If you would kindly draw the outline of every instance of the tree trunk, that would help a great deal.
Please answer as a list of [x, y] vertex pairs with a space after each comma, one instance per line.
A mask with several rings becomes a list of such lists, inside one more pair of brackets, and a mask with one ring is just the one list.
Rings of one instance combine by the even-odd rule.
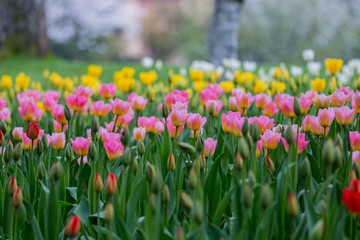
[[240, 18], [241, 12], [243, 5], [243, 0], [216, 0], [214, 6], [214, 11], [212, 17], [208, 34], [208, 60], [216, 65], [221, 65], [224, 58], [237, 58], [238, 54], [238, 35], [240, 22]]
[[37, 13], [36, 15], [37, 19], [38, 27], [36, 37], [37, 35], [38, 55], [42, 56], [46, 55], [49, 51], [49, 46], [47, 33], [47, 29], [45, 13], [45, 0], [37, 0], [37, 6], [38, 4]]

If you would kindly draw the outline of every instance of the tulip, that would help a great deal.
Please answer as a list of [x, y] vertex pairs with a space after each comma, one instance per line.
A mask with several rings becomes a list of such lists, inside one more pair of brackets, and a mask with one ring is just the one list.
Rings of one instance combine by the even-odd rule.
[[262, 116], [258, 117], [253, 117], [252, 120], [255, 121], [258, 125], [260, 129], [262, 135], [263, 133], [264, 135], [265, 130], [270, 129], [273, 127], [274, 119], [269, 119], [269, 117], [265, 116]]
[[342, 108], [335, 107], [335, 117], [338, 124], [344, 126], [348, 126], [352, 121], [354, 117], [355, 113], [355, 109], [351, 109], [347, 106], [340, 107]]
[[58, 100], [56, 100], [53, 96], [49, 94], [45, 94], [42, 101], [43, 107], [43, 109], [47, 112], [52, 112], [53, 109], [56, 104], [57, 104]]
[[117, 180], [116, 176], [112, 173], [109, 173], [109, 174], [106, 181], [106, 193], [111, 196], [115, 194], [117, 190]]
[[239, 108], [236, 100], [236, 97], [230, 97], [229, 100], [229, 107], [230, 111], [238, 111]]
[[77, 95], [82, 96], [86, 96], [84, 97], [89, 98], [93, 95], [93, 91], [90, 87], [86, 86], [85, 87], [83, 86], [79, 86], [75, 91], [74, 93]]
[[252, 104], [254, 100], [254, 97], [250, 94], [252, 93], [241, 93], [237, 95], [236, 96], [237, 103], [240, 109], [249, 109]]
[[133, 110], [137, 111], [141, 111], [145, 108], [148, 101], [148, 100], [141, 96], [135, 96], [130, 100], [129, 98], [129, 102], [131, 102], [131, 107], [132, 105]]
[[188, 108], [188, 104], [180, 102], [176, 102], [175, 104], [172, 104], [172, 110], [183, 110], [181, 109], [187, 110]]
[[353, 105], [356, 105], [357, 108], [360, 108], [360, 91], [356, 91], [356, 94], [355, 92], [353, 100], [355, 104]]
[[177, 102], [186, 103], [184, 104], [189, 104], [188, 97], [187, 93], [185, 94], [181, 92], [176, 92], [176, 93], [171, 92], [167, 94], [165, 98], [165, 103], [170, 111], [172, 110], [172, 104], [175, 104]]
[[204, 140], [204, 155], [205, 157], [209, 157], [209, 155], [213, 156], [216, 148], [217, 142], [217, 140], [214, 141], [212, 138], [207, 138], [209, 139]]
[[360, 133], [358, 132], [350, 132], [349, 134], [349, 138], [350, 144], [354, 152], [355, 151], [360, 151]]
[[351, 108], [354, 109], [355, 109], [355, 113], [358, 114], [360, 114], [360, 108], [358, 107], [357, 106], [355, 102], [355, 97], [351, 102]]
[[274, 102], [270, 102], [266, 104], [264, 109], [263, 110], [263, 115], [268, 116], [270, 118], [274, 116], [279, 110], [276, 106], [276, 103]]
[[326, 68], [330, 74], [335, 74], [339, 72], [340, 72], [341, 69], [343, 65], [343, 60], [341, 59], [336, 59], [328, 58], [327, 60], [326, 58], [325, 64]]
[[246, 118], [244, 117], [235, 117], [233, 120], [233, 124], [231, 125], [233, 125], [232, 129], [233, 129], [232, 131], [237, 138], [243, 137], [243, 134], [242, 129], [244, 124], [246, 120]]
[[221, 122], [222, 128], [224, 132], [231, 133], [233, 130], [233, 125], [234, 121], [232, 117], [232, 113], [230, 110], [227, 115], [224, 113], [222, 113], [221, 118]]
[[347, 100], [347, 98], [344, 92], [338, 91], [334, 92], [331, 96], [331, 102], [333, 107], [340, 107], [345, 105]]
[[144, 141], [146, 133], [146, 128], [141, 128], [143, 127], [137, 128], [135, 127], [133, 130], [133, 134], [135, 141], [142, 140], [140, 141]]
[[43, 114], [43, 111], [39, 109], [38, 108], [36, 103], [34, 102], [28, 101], [21, 103], [18, 109], [19, 113], [21, 117], [25, 122], [36, 121], [36, 122], [40, 121]]
[[164, 124], [162, 122], [158, 121], [155, 123], [153, 130], [152, 128], [152, 132], [155, 134], [159, 134], [163, 132], [164, 130]]
[[12, 204], [15, 208], [19, 208], [21, 206], [23, 202], [23, 198], [22, 191], [20, 187], [17, 187], [17, 188], [13, 194], [12, 203]]
[[87, 97], [83, 95], [74, 94], [70, 94], [66, 97], [65, 101], [68, 106], [72, 109], [77, 112], [80, 112], [88, 102], [88, 98]]
[[316, 95], [314, 99], [314, 103], [316, 107], [321, 108], [328, 108], [330, 104], [331, 96], [327, 96], [323, 94], [319, 95]]
[[155, 126], [155, 125], [158, 121], [158, 119], [156, 117], [152, 116], [150, 117], [139, 117], [138, 120], [138, 127], [140, 127], [145, 128], [147, 132], [152, 132]]
[[[295, 144], [298, 139], [297, 155], [298, 154], [300, 154], [306, 147], [310, 141], [305, 141], [305, 134], [303, 133], [299, 133], [299, 137], [297, 140], [297, 132], [294, 132], [294, 138], [293, 140]], [[285, 149], [286, 152], [290, 151], [289, 150], [289, 146], [288, 141], [281, 137], [281, 140]]]
[[[184, 128], [184, 126], [180, 127], [175, 127], [177, 126], [172, 125], [172, 123], [169, 119], [169, 117], [166, 122], [169, 133], [171, 138], [175, 138], [175, 134], [176, 134], [176, 138], [180, 138], [179, 137], [181, 133]], [[162, 122], [165, 126], [165, 119], [162, 119]], [[177, 129], [177, 134], [176, 132]]]
[[88, 150], [91, 140], [90, 138], [76, 137], [76, 139], [75, 140], [71, 139], [70, 140], [76, 155], [81, 156], [86, 156], [88, 154]]
[[64, 125], [68, 123], [68, 122], [65, 116], [64, 111], [65, 107], [62, 105], [58, 104], [57, 106], [56, 104], [52, 110], [52, 113], [54, 118], [59, 124]]
[[301, 107], [301, 111], [302, 115], [306, 115], [313, 102], [313, 100], [311, 99], [306, 98], [306, 96], [304, 95], [298, 99], [299, 102]]
[[178, 110], [174, 109], [175, 110], [172, 110], [168, 117], [170, 120], [173, 126], [179, 127], [183, 126], [186, 122], [188, 117], [187, 110], [183, 109], [182, 110]]
[[21, 127], [14, 127], [12, 134], [12, 135], [14, 139], [14, 140], [19, 141], [23, 140], [22, 139], [23, 128]]
[[120, 127], [120, 125], [122, 129], [126, 128], [131, 122], [134, 118], [134, 111], [130, 108], [128, 112], [124, 115], [120, 116], [114, 116], [114, 122], [116, 118], [116, 127]]
[[274, 150], [277, 146], [279, 143], [281, 138], [281, 134], [279, 133], [275, 133], [268, 129], [261, 135], [261, 142], [263, 147], [270, 150]]
[[53, 119], [53, 123], [54, 131], [57, 133], [65, 132], [67, 130], [68, 126], [68, 124], [64, 125], [59, 124], [55, 119]]
[[29, 139], [34, 140], [38, 138], [40, 130], [39, 129], [37, 123], [33, 122], [31, 122], [27, 129], [26, 134], [26, 135]]
[[325, 79], [315, 78], [311, 83], [313, 90], [314, 90], [320, 93], [321, 92], [325, 90], [326, 82], [326, 80]]
[[94, 178], [93, 183], [94, 191], [98, 193], [103, 191], [103, 182], [101, 177], [99, 173], [96, 173], [95, 177]]
[[115, 94], [117, 89], [116, 88], [114, 84], [112, 83], [108, 83], [110, 84], [101, 84], [99, 88], [99, 94], [102, 98], [106, 99], [110, 99], [114, 97]]
[[187, 121], [188, 126], [190, 130], [198, 131], [198, 130], [202, 129], [205, 124], [207, 120], [206, 117], [200, 117], [202, 116], [198, 113], [195, 114], [191, 113], [188, 118]]
[[206, 104], [206, 109], [207, 113], [211, 116], [217, 116], [221, 110], [223, 106], [223, 103], [219, 100], [207, 100], [205, 106]]
[[16, 179], [14, 176], [12, 176], [9, 182], [8, 187], [8, 193], [11, 197], [14, 194], [18, 187]]
[[283, 114], [286, 118], [295, 118], [296, 116], [295, 112], [294, 111], [294, 97], [289, 97], [284, 100], [283, 98], [279, 103], [280, 109]]
[[76, 215], [75, 215], [71, 217], [65, 228], [65, 232], [66, 236], [71, 237], [69, 238], [73, 238], [75, 237], [79, 234], [81, 226], [81, 222], [80, 218]]
[[255, 95], [255, 106], [259, 109], [263, 110], [267, 104], [271, 102], [271, 97], [263, 93], [262, 93]]
[[109, 160], [113, 160], [119, 157], [123, 154], [124, 150], [124, 148], [123, 143], [112, 140], [108, 142], [104, 142], [104, 147], [107, 155], [109, 159]]
[[327, 127], [331, 126], [332, 123], [334, 119], [335, 115], [334, 109], [332, 108], [326, 109], [327, 108], [323, 109], [319, 109], [318, 116], [319, 121], [321, 126], [323, 127]]
[[63, 133], [52, 133], [50, 140], [51, 146], [52, 144], [53, 149], [58, 150], [63, 149], [65, 145], [65, 133], [61, 132]]
[[360, 214], [360, 204], [358, 204], [360, 200], [360, 186], [359, 181], [358, 179], [354, 179], [349, 183], [349, 187], [348, 188], [343, 190], [342, 202], [346, 205], [347, 209], [352, 213], [354, 213], [358, 215]]

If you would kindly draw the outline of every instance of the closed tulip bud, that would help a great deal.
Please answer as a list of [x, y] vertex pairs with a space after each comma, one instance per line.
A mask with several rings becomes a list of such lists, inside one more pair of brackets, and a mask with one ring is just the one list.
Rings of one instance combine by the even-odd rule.
[[252, 138], [248, 133], [245, 137], [245, 139], [248, 145], [249, 149], [251, 149], [253, 147], [254, 143]]
[[43, 179], [45, 176], [45, 171], [46, 173], [44, 163], [41, 161], [40, 161], [38, 169], [38, 177], [39, 179]]
[[316, 240], [320, 240], [324, 238], [323, 237], [325, 232], [325, 223], [323, 219], [319, 219], [312, 228], [310, 234], [310, 239]]
[[248, 184], [246, 184], [244, 188], [243, 202], [245, 207], [248, 208], [251, 206], [253, 199], [253, 192], [251, 186]]
[[246, 117], [243, 123], [241, 131], [242, 131], [244, 137], [245, 136], [248, 134], [249, 128], [249, 123], [247, 118]]
[[261, 138], [260, 134], [261, 132], [259, 127], [257, 123], [252, 123], [250, 126], [250, 135], [252, 138], [254, 142], [256, 142], [260, 140]]
[[325, 164], [330, 166], [334, 161], [335, 160], [334, 155], [335, 155], [334, 150], [334, 144], [332, 140], [330, 139], [329, 139], [325, 142], [324, 146], [322, 150], [322, 160]]
[[1, 147], [4, 143], [5, 139], [4, 140], [4, 135], [2, 131], [0, 131], [0, 145]]
[[4, 161], [7, 163], [12, 159], [13, 155], [13, 145], [11, 141], [10, 140], [5, 150], [4, 155]]
[[12, 196], [18, 187], [17, 182], [15, 177], [13, 176], [10, 180], [8, 186], [8, 193], [11, 197]]
[[300, 104], [297, 98], [295, 96], [293, 106], [294, 112], [296, 116], [301, 116], [302, 112], [302, 109]]
[[251, 187], [253, 187], [256, 183], [256, 178], [252, 170], [250, 170], [248, 174], [248, 180]]
[[186, 239], [184, 233], [183, 234], [183, 229], [182, 228], [178, 228], [176, 234], [175, 240], [185, 240]]
[[59, 180], [62, 174], [63, 168], [62, 170], [62, 166], [60, 162], [54, 162], [51, 168], [50, 173], [50, 180], [52, 180], [52, 179], [56, 181]]
[[266, 165], [270, 172], [271, 171], [273, 174], [275, 171], [275, 167], [273, 162], [268, 155], [266, 158]]
[[38, 126], [37, 123], [33, 122], [31, 122], [27, 129], [26, 133], [27, 137], [31, 139], [32, 140], [34, 140], [38, 138], [40, 131]]
[[144, 143], [140, 140], [138, 140], [137, 143], [137, 149], [140, 156], [142, 156], [145, 152], [145, 148]]
[[340, 134], [338, 133], [335, 138], [334, 144], [339, 146], [342, 151], [343, 148], [343, 140]]
[[204, 140], [201, 135], [199, 135], [196, 141], [196, 142], [195, 146], [197, 151], [199, 152], [203, 149], [204, 145]]
[[110, 196], [114, 195], [116, 193], [117, 189], [117, 180], [116, 176], [112, 173], [110, 173], [107, 178], [106, 185], [106, 193]]
[[157, 198], [156, 194], [152, 193], [150, 196], [150, 206], [153, 214], [154, 212], [155, 214], [157, 207]]
[[200, 153], [200, 159], [199, 157], [200, 161], [200, 168], [201, 170], [205, 169], [206, 165], [206, 159], [203, 152]]
[[320, 217], [324, 217], [325, 218], [327, 214], [327, 205], [326, 203], [322, 198], [319, 202], [318, 206], [320, 215]]
[[290, 193], [288, 197], [287, 208], [287, 212], [289, 216], [294, 217], [298, 214], [298, 204], [296, 199], [296, 195], [295, 197], [294, 193]]
[[92, 118], [91, 125], [91, 131], [95, 133], [97, 133], [99, 130], [99, 120], [97, 116], [95, 116]]
[[185, 142], [178, 142], [177, 144], [181, 150], [187, 153], [191, 154], [195, 154], [196, 152], [196, 151], [195, 147], [190, 144], [189, 144]]
[[311, 169], [309, 159], [306, 157], [305, 157], [301, 165], [300, 170], [302, 175], [304, 176], [308, 176], [310, 173]]
[[125, 128], [124, 129], [123, 134], [121, 136], [121, 142], [124, 143], [122, 144], [126, 146], [128, 143], [131, 137], [128, 127], [127, 127]]
[[97, 152], [97, 150], [95, 144], [92, 142], [90, 142], [88, 150], [88, 156], [93, 160], [95, 159]]
[[132, 158], [131, 154], [131, 150], [129, 146], [128, 145], [125, 149], [123, 158], [123, 162], [124, 166], [128, 166]]
[[152, 192], [156, 194], [160, 192], [162, 190], [163, 186], [162, 178], [160, 174], [161, 173], [156, 173], [152, 179], [151, 184], [151, 188]]
[[138, 162], [135, 156], [133, 159], [133, 165], [134, 173], [136, 173], [138, 169]]
[[173, 157], [173, 153], [170, 153], [168, 159], [167, 163], [167, 167], [168, 171], [174, 171], [176, 167], [174, 155]]
[[46, 134], [43, 134], [42, 138], [41, 139], [41, 140], [43, 144], [44, 149], [46, 150], [48, 146], [48, 140]]
[[8, 130], [7, 125], [4, 120], [0, 119], [0, 131], [4, 134], [8, 133], [7, 132], [7, 128]]
[[337, 146], [335, 147], [334, 156], [334, 162], [336, 166], [336, 167], [340, 167], [342, 163], [342, 157], [343, 157], [341, 148], [339, 147], [341, 146]]
[[194, 206], [194, 208], [192, 208], [192, 215], [195, 220], [198, 224], [201, 224], [202, 222], [203, 216], [204, 218], [203, 207], [201, 201], [197, 200], [196, 199]]
[[44, 146], [41, 140], [42, 139], [38, 139], [37, 141], [36, 148], [36, 153], [39, 155], [41, 155], [44, 150]]
[[99, 173], [95, 173], [97, 174], [95, 175], [93, 183], [94, 191], [98, 193], [103, 191], [103, 182], [101, 177]]
[[23, 148], [21, 143], [18, 143], [15, 147], [13, 154], [13, 157], [14, 161], [18, 161], [21, 157], [23, 152]]
[[155, 170], [153, 166], [152, 166], [148, 161], [145, 166], [145, 172], [146, 178], [149, 179], [147, 180], [151, 182], [155, 174]]
[[208, 108], [207, 106], [207, 113], [211, 116], [213, 116], [215, 113], [215, 101], [211, 101], [211, 103], [210, 103]]
[[180, 194], [179, 192], [181, 202], [185, 208], [185, 209], [189, 209], [188, 210], [192, 208], [193, 204], [193, 202], [190, 196], [189, 195], [182, 191], [180, 191]]
[[285, 137], [284, 137], [288, 144], [290, 145], [294, 143], [294, 133], [292, 128], [291, 125], [287, 125], [289, 126], [287, 127], [285, 133]]
[[169, 203], [170, 201], [170, 194], [169, 189], [167, 184], [165, 184], [163, 189], [162, 196], [162, 201], [165, 203]]
[[17, 187], [17, 188], [13, 194], [12, 204], [15, 208], [19, 208], [22, 205], [23, 201], [22, 191], [20, 187]]
[[270, 185], [264, 185], [262, 189], [260, 195], [260, 201], [263, 208], [264, 209], [265, 209], [272, 203], [273, 199], [273, 194], [272, 189], [268, 186]]
[[238, 149], [243, 159], [247, 159], [249, 155], [249, 147], [245, 139], [244, 138], [240, 138], [239, 140]]
[[189, 186], [191, 189], [195, 189], [197, 185], [197, 178], [196, 173], [194, 168], [191, 168], [190, 170], [189, 177], [188, 182], [189, 180]]
[[65, 232], [66, 236], [71, 237], [69, 238], [73, 238], [75, 237], [79, 234], [81, 226], [81, 221], [79, 217], [75, 215], [71, 217], [65, 228]]
[[234, 165], [235, 169], [241, 170], [243, 167], [243, 160], [239, 152], [237, 152], [235, 159]]
[[166, 119], [168, 117], [169, 113], [169, 109], [167, 105], [165, 104], [163, 104], [162, 109], [162, 117]]
[[65, 154], [67, 161], [72, 161], [74, 158], [73, 149], [70, 144], [71, 143], [67, 143], [66, 146], [65, 150]]
[[69, 121], [71, 120], [71, 111], [69, 106], [67, 105], [65, 105], [64, 110], [64, 115], [66, 120]]
[[114, 217], [114, 208], [112, 203], [110, 202], [109, 201], [106, 205], [105, 210], [105, 216], [104, 218], [105, 222], [109, 222], [108, 223], [112, 221]]

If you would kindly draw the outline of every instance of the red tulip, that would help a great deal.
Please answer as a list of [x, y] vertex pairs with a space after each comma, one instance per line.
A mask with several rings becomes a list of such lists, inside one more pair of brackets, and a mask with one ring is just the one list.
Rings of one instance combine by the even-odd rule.
[[31, 122], [27, 129], [26, 133], [27, 137], [31, 139], [32, 140], [34, 140], [38, 138], [40, 131], [38, 126], [37, 123], [33, 122]]
[[348, 188], [343, 190], [343, 194], [342, 201], [346, 206], [347, 208], [351, 213], [360, 214], [360, 189], [359, 180], [357, 179], [355, 179], [351, 181]]
[[106, 193], [111, 196], [112, 195], [114, 195], [117, 189], [117, 181], [116, 176], [112, 173], [110, 173], [107, 178], [106, 185]]
[[74, 215], [75, 216], [71, 217], [67, 225], [66, 226], [65, 231], [66, 235], [70, 237], [74, 237], [77, 236], [80, 230], [81, 226], [81, 222], [78, 216]]

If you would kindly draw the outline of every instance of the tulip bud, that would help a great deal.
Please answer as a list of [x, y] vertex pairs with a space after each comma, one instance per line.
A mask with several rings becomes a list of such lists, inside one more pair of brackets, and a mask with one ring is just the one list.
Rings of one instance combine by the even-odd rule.
[[301, 116], [302, 112], [302, 109], [300, 104], [297, 98], [295, 97], [294, 96], [294, 101], [293, 106], [294, 112], [296, 116]]
[[137, 149], [140, 156], [142, 156], [145, 152], [145, 148], [144, 143], [140, 140], [138, 140], [137, 143]]
[[164, 184], [164, 186], [162, 194], [162, 200], [165, 204], [166, 203], [170, 202], [170, 194], [169, 189], [167, 184]]
[[67, 237], [73, 238], [77, 236], [80, 231], [81, 225], [81, 221], [79, 217], [75, 215], [71, 217], [65, 228], [65, 233]]
[[43, 144], [44, 149], [46, 150], [48, 146], [48, 140], [46, 134], [43, 134], [42, 138], [41, 139], [41, 140]]
[[300, 170], [302, 175], [304, 176], [308, 176], [310, 173], [311, 169], [309, 159], [306, 157], [305, 157], [301, 165], [301, 166]]
[[114, 208], [111, 202], [109, 202], [106, 204], [105, 211], [105, 216], [104, 218], [105, 222], [109, 222], [108, 223], [112, 221], [114, 217]]
[[151, 188], [152, 192], [156, 194], [160, 192], [163, 187], [162, 177], [161, 177], [160, 173], [156, 173], [152, 179], [151, 184]]
[[191, 168], [190, 170], [189, 177], [188, 182], [189, 180], [189, 186], [191, 189], [195, 189], [197, 185], [197, 178], [196, 173], [194, 168]]
[[0, 119], [0, 131], [4, 134], [8, 133], [7, 132], [7, 128], [8, 130], [7, 125], [3, 119]]
[[97, 152], [97, 150], [95, 144], [92, 142], [90, 142], [88, 150], [88, 156], [93, 160], [95, 159]]
[[73, 149], [70, 144], [71, 143], [67, 143], [66, 146], [65, 150], [65, 154], [67, 161], [72, 161], [74, 158]]
[[199, 135], [196, 141], [195, 146], [197, 151], [199, 152], [203, 149], [204, 145], [204, 140], [201, 135]]
[[298, 206], [296, 198], [297, 197], [293, 194], [295, 193], [290, 193], [288, 198], [287, 207], [287, 212], [289, 216], [294, 217], [298, 214]]
[[62, 170], [62, 166], [60, 162], [54, 162], [51, 168], [50, 173], [50, 177], [51, 181], [53, 178], [55, 181], [59, 180], [62, 174], [63, 168]]
[[15, 208], [19, 208], [22, 205], [23, 201], [22, 191], [20, 187], [17, 187], [17, 188], [13, 194], [12, 204]]
[[252, 138], [248, 133], [246, 136], [245, 134], [245, 139], [248, 145], [249, 149], [251, 149], [254, 145], [254, 143]]
[[38, 169], [38, 177], [39, 179], [43, 179], [45, 176], [45, 167], [43, 162], [41, 161], [40, 161]]
[[97, 133], [99, 130], [99, 120], [97, 116], [95, 116], [92, 118], [91, 125], [91, 131], [95, 133]]
[[4, 143], [5, 139], [4, 140], [4, 135], [2, 131], [0, 131], [0, 145], [1, 147]]
[[145, 171], [146, 179], [147, 177], [148, 181], [152, 181], [153, 178], [155, 174], [155, 170], [153, 166], [148, 162], [147, 162], [145, 166]]
[[351, 169], [351, 171], [349, 175], [349, 181], [351, 184], [352, 180], [353, 180], [357, 178], [356, 174], [355, 169]]
[[13, 154], [13, 145], [11, 141], [10, 140], [5, 150], [4, 155], [4, 160], [7, 164], [12, 158]]
[[247, 159], [249, 155], [249, 148], [247, 143], [245, 139], [244, 138], [240, 138], [239, 140], [238, 149], [243, 159]]
[[251, 187], [253, 187], [256, 183], [256, 178], [252, 170], [250, 170], [248, 174], [248, 180]]
[[150, 207], [152, 211], [152, 213], [155, 213], [157, 208], [157, 195], [153, 193], [150, 195]]
[[256, 142], [260, 140], [261, 138], [260, 134], [261, 132], [259, 127], [257, 123], [252, 123], [250, 126], [250, 135], [252, 138], [254, 142]]
[[177, 144], [181, 150], [182, 150], [187, 153], [191, 154], [195, 154], [196, 152], [196, 151], [195, 147], [190, 144], [189, 144], [185, 142], [178, 142]]
[[21, 143], [18, 143], [15, 147], [13, 154], [13, 157], [14, 161], [18, 161], [21, 157], [23, 152], [23, 148]]
[[201, 201], [197, 200], [196, 199], [194, 206], [194, 208], [192, 208], [192, 215], [195, 220], [198, 224], [201, 224], [202, 222], [203, 216], [204, 218], [203, 207]]
[[237, 152], [235, 159], [234, 165], [235, 169], [241, 170], [243, 167], [243, 160], [239, 152]]
[[340, 134], [338, 133], [335, 138], [334, 145], [335, 145], [339, 146], [342, 151], [343, 147], [343, 140]]
[[289, 145], [290, 145], [294, 143], [294, 133], [292, 128], [291, 125], [288, 125], [288, 126], [285, 132], [285, 139]]
[[97, 174], [95, 175], [93, 183], [94, 191], [98, 193], [103, 191], [103, 182], [101, 177], [99, 173], [95, 173]]
[[319, 219], [315, 224], [311, 230], [310, 235], [310, 239], [319, 240], [323, 239], [323, 238], [325, 231], [325, 223], [323, 219]]
[[37, 141], [36, 148], [36, 153], [39, 155], [41, 155], [44, 150], [44, 146], [41, 140], [42, 139], [38, 139]]
[[190, 196], [186, 193], [182, 191], [180, 191], [180, 194], [179, 192], [181, 202], [186, 209], [191, 209], [193, 205], [193, 202]]
[[132, 158], [131, 154], [131, 150], [129, 146], [128, 145], [125, 149], [124, 153], [123, 162], [124, 166], [130, 165], [129, 164]]
[[248, 134], [249, 128], [249, 123], [247, 118], [246, 117], [243, 123], [241, 131], [242, 131], [243, 136], [246, 136]]
[[71, 111], [69, 106], [67, 105], [65, 105], [64, 110], [64, 115], [65, 117], [68, 122], [71, 120]]
[[319, 202], [318, 207], [319, 209], [320, 217], [326, 217], [327, 213], [327, 205], [326, 203], [322, 198]]
[[244, 188], [243, 202], [245, 207], [248, 208], [251, 206], [253, 199], [253, 192], [251, 186], [248, 184], [246, 184]]
[[268, 155], [266, 158], [266, 164], [270, 172], [271, 171], [273, 174], [275, 171], [275, 167], [273, 162]]
[[169, 113], [169, 109], [167, 105], [165, 104], [163, 104], [162, 109], [162, 117], [166, 119], [168, 117]]
[[213, 101], [212, 100], [208, 108], [207, 109], [207, 113], [211, 116], [213, 116], [215, 113], [215, 102]]
[[173, 157], [173, 153], [170, 153], [168, 159], [167, 163], [167, 167], [168, 171], [174, 171], [176, 167], [174, 155]]
[[40, 131], [38, 127], [37, 123], [33, 122], [31, 122], [27, 129], [26, 133], [27, 137], [31, 139], [32, 140], [34, 140], [38, 138]]
[[260, 195], [260, 201], [262, 205], [263, 209], [265, 209], [272, 203], [273, 199], [273, 194], [272, 189], [268, 186], [270, 185], [264, 185], [262, 189]]
[[10, 181], [9, 180], [8, 189], [8, 193], [11, 197], [12, 196], [18, 187], [16, 179], [13, 175]]
[[334, 153], [334, 165], [335, 163], [336, 167], [340, 167], [342, 163], [343, 158], [342, 160], [343, 154], [342, 156], [342, 151], [339, 145], [338, 144], [335, 148]]
[[121, 142], [124, 143], [122, 144], [126, 146], [131, 138], [131, 135], [128, 128], [127, 126], [126, 129], [125, 127], [121, 136]]
[[201, 170], [205, 169], [206, 165], [206, 159], [203, 152], [201, 152], [200, 155], [200, 168]]
[[186, 239], [184, 235], [183, 230], [182, 228], [178, 228], [176, 234], [175, 240], [185, 240]]
[[332, 140], [333, 139], [328, 139], [325, 143], [323, 148], [322, 151], [322, 160], [325, 164], [330, 166], [334, 161], [335, 160], [334, 155], [335, 155], [334, 150], [334, 144]]
[[112, 173], [110, 173], [107, 178], [106, 185], [106, 193], [111, 196], [115, 194], [117, 190], [117, 181], [116, 176]]
[[133, 165], [134, 173], [136, 173], [138, 169], [138, 162], [135, 156], [133, 159]]

